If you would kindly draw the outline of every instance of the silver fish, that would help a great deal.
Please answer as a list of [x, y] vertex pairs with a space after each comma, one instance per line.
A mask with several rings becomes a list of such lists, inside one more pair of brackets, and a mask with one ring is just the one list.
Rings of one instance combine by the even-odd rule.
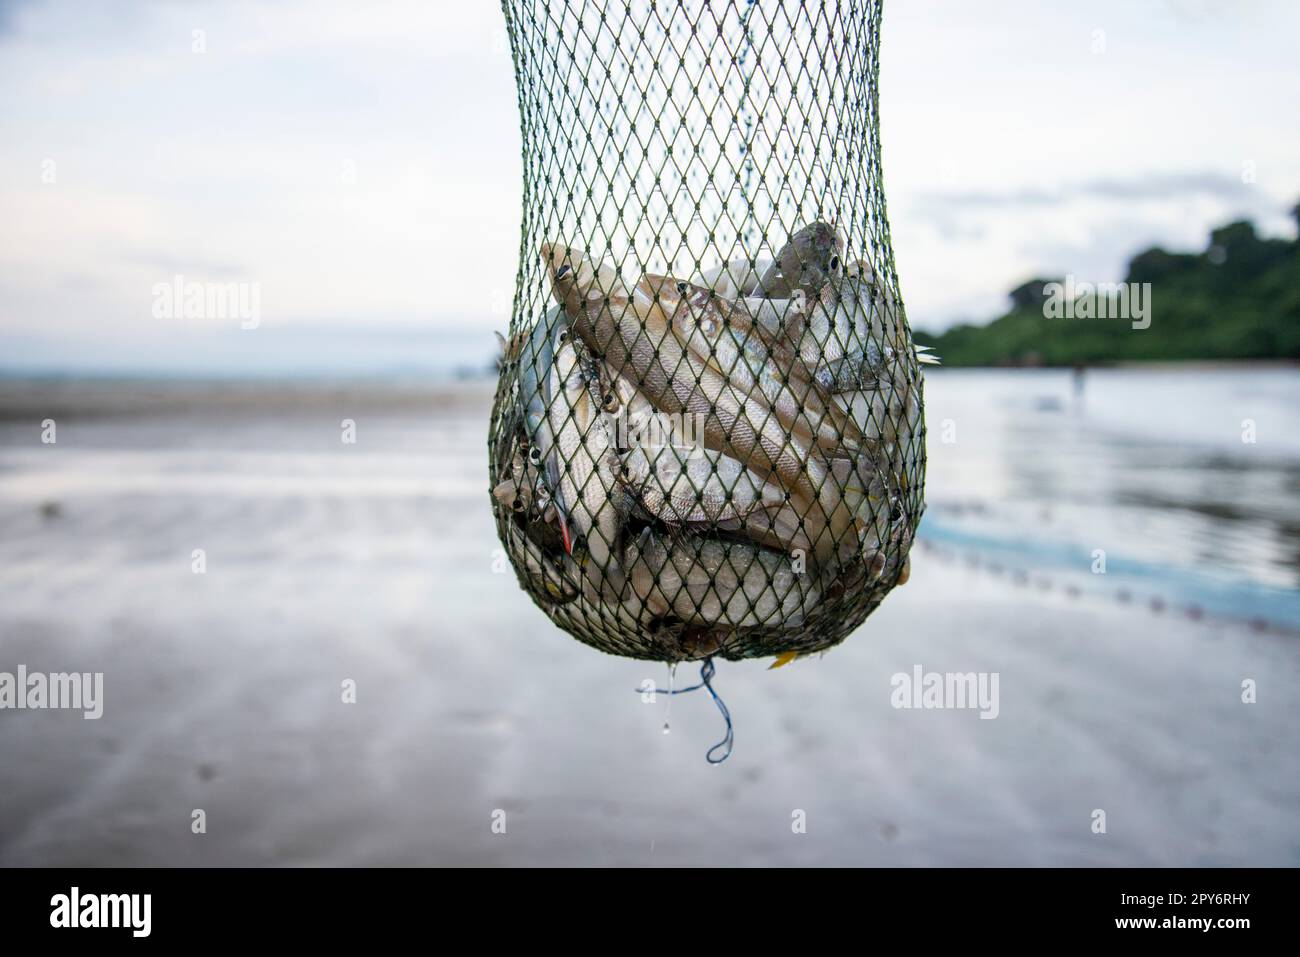
[[[596, 571], [609, 571], [622, 520], [614, 496], [616, 471], [618, 465], [607, 423], [600, 407], [602, 399], [597, 371], [581, 344], [570, 339], [567, 321], [557, 325], [554, 347], [554, 360], [548, 391], [548, 418], [556, 446], [545, 464], [558, 493], [555, 500], [561, 515], [562, 531], [570, 520], [583, 539]], [[566, 532], [565, 548], [572, 554], [572, 542]]]
[[767, 340], [746, 315], [706, 289], [667, 277], [647, 275], [642, 283], [671, 318], [671, 330], [692, 355], [723, 377], [736, 393], [747, 398], [761, 398], [786, 430], [814, 441], [822, 448], [835, 452], [844, 447], [855, 448], [860, 434], [853, 422], [815, 386], [787, 365], [783, 368], [776, 363]]
[[774, 506], [768, 505], [750, 510], [732, 527], [724, 527], [729, 531], [736, 531], [759, 545], [787, 553], [794, 557], [801, 557], [816, 565], [832, 556], [826, 527], [824, 511], [818, 502], [807, 503], [793, 499], [789, 502]]
[[809, 299], [802, 290], [795, 290], [790, 298], [778, 299], [748, 296], [734, 299], [734, 307], [747, 317], [752, 325], [757, 327], [769, 342], [797, 341], [806, 322], [806, 313], [809, 307]]
[[895, 337], [896, 313], [887, 312], [886, 300], [860, 278], [846, 278], [837, 283], [827, 285], [814, 301], [797, 347], [800, 360], [816, 382], [828, 393], [875, 389], [895, 359], [895, 347], [889, 344]]
[[859, 425], [869, 439], [877, 440], [886, 452], [901, 442], [906, 443], [915, 432], [920, 423], [921, 401], [921, 385], [920, 376], [912, 360], [896, 355], [893, 365], [887, 364], [875, 388], [867, 391], [848, 392], [838, 396], [838, 400]]
[[550, 262], [554, 291], [582, 340], [615, 371], [633, 382], [660, 411], [704, 416], [704, 445], [746, 462], [757, 471], [773, 473], [788, 490], [800, 492], [810, 498], [816, 497], [808, 473], [812, 450], [784, 429], [773, 415], [734, 391], [722, 376], [682, 348], [671, 331], [671, 321], [644, 280], [628, 292], [607, 292], [600, 288], [582, 289], [573, 277], [600, 274], [592, 267], [570, 265], [575, 258], [582, 264], [586, 255], [555, 244], [546, 244], [543, 249]]
[[837, 230], [825, 222], [817, 221], [796, 231], [778, 253], [774, 262], [764, 275], [760, 284], [761, 295], [771, 298], [787, 298], [796, 290], [801, 289], [811, 296], [816, 295], [827, 282], [843, 273], [844, 240]]
[[785, 500], [784, 492], [752, 472], [742, 463], [722, 453], [703, 449], [679, 449], [669, 443], [656, 448], [635, 447], [622, 457], [621, 479], [644, 509], [655, 517], [669, 524], [711, 523], [721, 527], [738, 527], [740, 520], [756, 508], [781, 506]]
[[[623, 375], [616, 375], [610, 372], [611, 380], [619, 405], [619, 411], [629, 415], [655, 412], [653, 404], [642, 394], [633, 382]], [[606, 368], [602, 363], [602, 368]]]
[[[773, 341], [773, 353], [782, 361], [795, 363], [826, 395], [877, 388], [881, 380], [898, 361], [901, 353], [913, 348], [896, 301], [867, 262], [859, 259], [849, 265], [842, 278], [830, 277], [816, 296], [805, 296], [802, 290], [795, 290], [796, 300], [771, 300], [772, 306], [763, 310], [763, 300], [743, 300], [737, 304], [754, 314]], [[921, 351], [915, 352], [921, 362]]]
[[720, 298], [733, 299], [756, 295], [762, 286], [762, 279], [773, 267], [774, 261], [770, 259], [759, 259], [737, 258], [696, 274], [691, 280], [694, 284], [712, 289]]
[[860, 551], [859, 542], [861, 526], [872, 522], [874, 516], [883, 511], [887, 513], [884, 474], [873, 455], [863, 454], [850, 458], [833, 460], [813, 502], [805, 503], [794, 499], [776, 508], [758, 509], [745, 516], [740, 530], [758, 543], [803, 555], [811, 565], [823, 568], [852, 557]]
[[[523, 428], [528, 444], [527, 455], [533, 465], [540, 466], [546, 461], [554, 446], [554, 438], [547, 415], [549, 400], [547, 389], [554, 363], [554, 341], [559, 325], [564, 322], [564, 311], [557, 306], [548, 311], [521, 340], [518, 347], [520, 406], [523, 421]], [[552, 499], [556, 495], [555, 475], [546, 475]]]
[[[845, 280], [829, 281], [815, 298], [796, 288], [788, 302], [746, 300], [732, 304], [703, 288], [662, 276], [647, 276], [629, 289], [610, 268], [592, 264], [585, 255], [557, 245], [546, 245], [554, 292], [582, 341], [604, 359], [619, 405], [704, 416], [704, 448], [747, 466], [755, 478], [783, 497], [768, 493], [742, 516], [722, 511], [715, 499], [692, 503], [690, 476], [682, 486], [663, 484], [661, 497], [639, 496], [650, 515], [677, 525], [704, 522], [744, 535], [758, 545], [804, 552], [811, 564], [827, 567], [872, 548], [887, 534], [875, 526], [878, 513], [888, 513], [885, 475], [901, 475], [900, 492], [905, 493], [906, 475], [916, 473], [918, 449], [912, 431], [919, 422], [919, 389], [908, 377], [915, 364], [909, 342], [901, 342], [896, 312], [858, 308], [875, 293], [867, 265], [855, 262]], [[809, 358], [831, 356], [823, 369], [803, 367], [801, 345]], [[636, 615], [654, 614], [652, 595], [638, 599]], [[857, 386], [854, 392], [833, 396], [827, 387]], [[785, 313], [800, 316], [794, 321], [777, 322]], [[882, 328], [874, 329], [872, 315], [881, 316]], [[905, 343], [908, 352], [891, 351]]]
[[543, 478], [542, 470], [527, 459], [520, 429], [521, 416], [516, 413], [505, 415], [498, 450], [498, 461], [495, 471], [496, 482], [491, 492], [503, 511], [509, 515], [509, 520], [521, 523], [528, 537], [546, 552], [557, 552], [564, 548], [557, 511], [552, 502], [550, 492]]
[[509, 472], [493, 488], [492, 493], [497, 502], [511, 512], [527, 516], [531, 520], [539, 520], [550, 504], [549, 494], [545, 486], [540, 483], [540, 474], [520, 455], [516, 455]]
[[625, 548], [624, 563], [632, 591], [644, 609], [663, 609], [688, 625], [739, 628], [776, 624], [798, 626], [821, 596], [815, 576], [799, 572], [790, 556], [774, 550], [738, 542], [726, 542], [693, 536], [676, 541], [646, 529]]

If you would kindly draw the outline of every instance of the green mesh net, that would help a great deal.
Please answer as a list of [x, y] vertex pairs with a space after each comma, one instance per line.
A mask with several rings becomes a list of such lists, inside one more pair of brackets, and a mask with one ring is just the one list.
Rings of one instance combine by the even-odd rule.
[[490, 479], [500, 535], [522, 585], [556, 625], [611, 654], [666, 661], [814, 652], [842, 641], [908, 573], [907, 557], [922, 510], [925, 457], [920, 365], [901, 306], [882, 189], [877, 109], [879, 4], [831, 0], [643, 2], [503, 0], [518, 88], [523, 146], [523, 221], [517, 290], [490, 427]]

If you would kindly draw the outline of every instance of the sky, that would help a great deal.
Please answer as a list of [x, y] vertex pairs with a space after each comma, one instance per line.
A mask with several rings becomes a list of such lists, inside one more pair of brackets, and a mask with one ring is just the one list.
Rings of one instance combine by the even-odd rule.
[[[519, 249], [521, 159], [517, 108], [503, 18], [492, 0], [401, 2], [95, 2], [0, 0], [0, 370], [207, 372], [419, 371], [488, 364], [494, 331], [507, 326]], [[912, 325], [931, 330], [999, 315], [1009, 289], [1032, 276], [1070, 274], [1093, 282], [1119, 279], [1129, 256], [1151, 245], [1200, 250], [1211, 227], [1248, 217], [1266, 234], [1294, 236], [1289, 209], [1300, 197], [1300, 78], [1295, 57], [1300, 3], [1162, 0], [1069, 5], [997, 0], [981, 4], [895, 0], [886, 4], [881, 49], [881, 118], [887, 203], [903, 296]], [[257, 284], [258, 328], [159, 311], [159, 288], [178, 277], [197, 282]]]

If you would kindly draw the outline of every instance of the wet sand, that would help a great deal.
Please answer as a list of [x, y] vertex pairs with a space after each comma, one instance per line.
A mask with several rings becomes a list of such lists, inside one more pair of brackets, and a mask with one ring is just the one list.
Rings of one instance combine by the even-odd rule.
[[[916, 552], [912, 579], [837, 650], [769, 673], [766, 662], [720, 663], [715, 683], [736, 720], [735, 754], [720, 768], [703, 761], [723, 726], [703, 695], [676, 697], [664, 736], [665, 698], [645, 705], [634, 690], [645, 677], [664, 682], [665, 667], [604, 656], [559, 633], [495, 564], [497, 546], [486, 495], [485, 440], [490, 384], [422, 388], [6, 383], [0, 402], [0, 670], [104, 671], [104, 717], [94, 722], [70, 712], [0, 710], [0, 865], [293, 864], [1295, 865], [1300, 862], [1300, 646], [1292, 636], [1214, 618], [1197, 622], [974, 568], [951, 546]], [[1000, 716], [987, 721], [974, 710], [905, 711], [891, 707], [891, 675], [924, 670], [999, 673]], [[57, 444], [40, 443], [41, 420], [57, 420]], [[1258, 681], [1258, 703], [1241, 703], [1241, 681]], [[340, 442], [342, 419], [356, 422], [356, 445]], [[193, 810], [206, 812], [207, 833], [191, 833]], [[1106, 834], [1093, 833], [1093, 810], [1106, 811]], [[194, 549], [205, 550], [206, 573], [192, 572]], [[355, 681], [356, 703], [341, 701], [346, 680]], [[792, 833], [795, 811], [806, 816], [806, 833]], [[932, 487], [937, 502], [956, 490]]]

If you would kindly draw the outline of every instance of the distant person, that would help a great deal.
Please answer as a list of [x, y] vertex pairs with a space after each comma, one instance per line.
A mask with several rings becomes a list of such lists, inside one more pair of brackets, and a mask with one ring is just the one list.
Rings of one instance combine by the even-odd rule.
[[1075, 406], [1080, 408], [1083, 404], [1085, 388], [1085, 376], [1086, 366], [1081, 361], [1074, 364], [1072, 372], [1072, 381]]

